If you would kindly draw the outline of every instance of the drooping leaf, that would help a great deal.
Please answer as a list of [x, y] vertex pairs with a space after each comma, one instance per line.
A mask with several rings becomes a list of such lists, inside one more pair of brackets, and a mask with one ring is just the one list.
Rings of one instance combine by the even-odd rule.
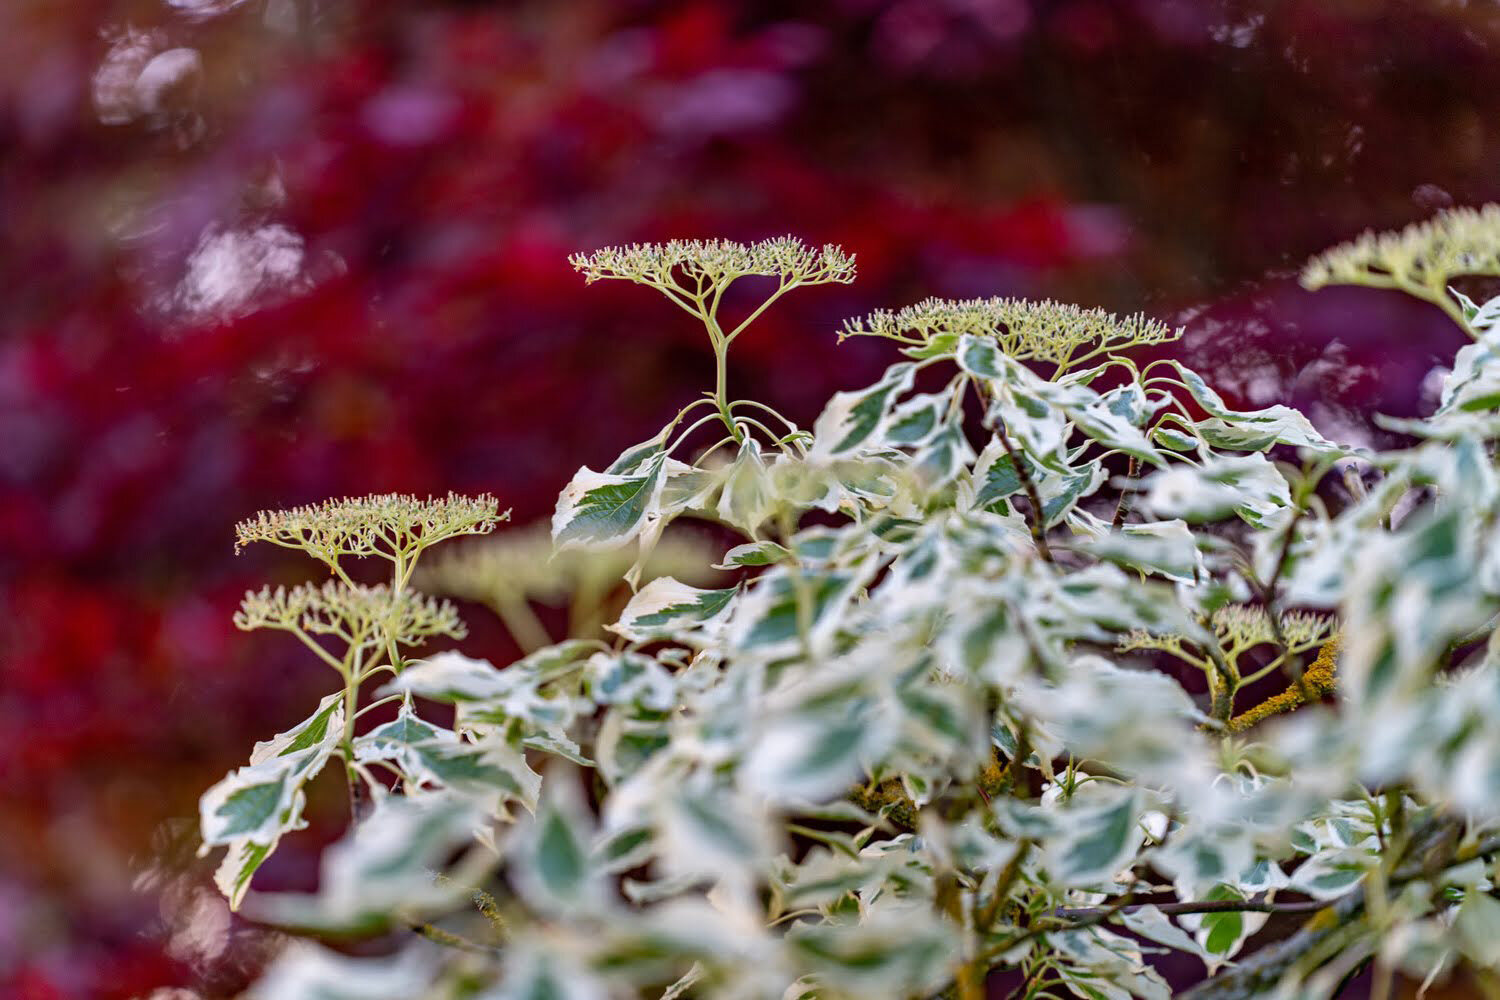
[[1248, 451], [1263, 451], [1275, 444], [1288, 445], [1323, 454], [1336, 455], [1360, 454], [1365, 450], [1335, 443], [1324, 437], [1303, 414], [1287, 406], [1277, 405], [1254, 411], [1237, 411], [1228, 407], [1217, 393], [1195, 372], [1175, 360], [1167, 359], [1164, 363], [1173, 368], [1197, 404], [1210, 414], [1210, 420], [1199, 424], [1200, 431], [1218, 447], [1237, 448]]
[[200, 801], [200, 828], [205, 848], [222, 844], [229, 848], [214, 878], [234, 909], [239, 906], [254, 873], [269, 856], [284, 833], [303, 828], [304, 785], [316, 777], [331, 756], [344, 732], [342, 693], [325, 696], [314, 714], [296, 727], [254, 747], [249, 765], [229, 774], [203, 794]]

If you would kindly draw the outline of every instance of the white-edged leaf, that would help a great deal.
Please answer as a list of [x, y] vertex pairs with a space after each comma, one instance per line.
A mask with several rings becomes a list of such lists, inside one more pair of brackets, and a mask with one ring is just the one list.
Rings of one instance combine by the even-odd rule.
[[597, 703], [605, 705], [635, 705], [655, 711], [666, 711], [676, 703], [676, 686], [673, 676], [656, 659], [629, 650], [620, 652], [597, 653], [588, 660], [586, 674], [589, 693]]
[[1125, 566], [1186, 583], [1195, 583], [1204, 569], [1204, 562], [1194, 536], [1183, 520], [1174, 519], [1167, 521], [1126, 524], [1116, 531], [1105, 530], [1080, 546], [1096, 557]]
[[665, 458], [659, 457], [649, 461], [636, 473], [624, 475], [595, 472], [585, 467], [580, 470], [559, 496], [552, 522], [552, 536], [557, 551], [579, 548], [611, 549], [621, 547], [633, 540], [643, 531], [650, 516], [658, 510], [664, 479]]
[[724, 570], [771, 565], [784, 559], [789, 553], [787, 549], [778, 543], [768, 540], [737, 545], [726, 552], [720, 563], [715, 564], [714, 568]]
[[388, 958], [356, 958], [337, 953], [307, 941], [292, 941], [275, 959], [247, 995], [250, 1000], [388, 1000], [394, 997], [418, 997], [426, 994], [436, 973], [433, 953], [419, 949], [408, 949]]
[[823, 460], [857, 454], [862, 447], [874, 446], [883, 447], [880, 431], [890, 420], [898, 397], [911, 387], [916, 367], [907, 361], [890, 367], [878, 382], [862, 390], [835, 393], [813, 426], [814, 442], [810, 455]]
[[1270, 518], [1290, 504], [1290, 489], [1284, 477], [1264, 455], [1254, 453], [1240, 456], [1217, 456], [1201, 466], [1178, 465], [1153, 474], [1145, 481], [1148, 488], [1146, 503], [1151, 510], [1165, 518], [1179, 518], [1191, 524], [1219, 520], [1235, 513], [1255, 527], [1268, 527]]
[[412, 920], [424, 913], [449, 908], [469, 894], [462, 886], [433, 878], [433, 872], [442, 870], [455, 850], [467, 844], [476, 850], [473, 833], [485, 814], [459, 795], [426, 793], [413, 796], [379, 795], [370, 814], [323, 854], [318, 892], [311, 894], [276, 894], [253, 897], [249, 915], [260, 922], [328, 931], [352, 931], [383, 925], [399, 914]]
[[684, 584], [671, 577], [660, 577], [653, 580], [634, 595], [610, 630], [633, 642], [672, 638], [680, 642], [710, 642], [731, 613], [739, 588], [701, 589]]
[[1198, 429], [1213, 446], [1261, 452], [1276, 444], [1305, 448], [1318, 453], [1341, 455], [1364, 453], [1363, 449], [1349, 447], [1332, 442], [1323, 437], [1303, 414], [1287, 406], [1277, 405], [1255, 411], [1237, 411], [1229, 408], [1218, 394], [1195, 372], [1175, 360], [1168, 359], [1164, 362], [1176, 370], [1181, 380], [1197, 403], [1214, 418], [1198, 424]]
[[596, 837], [595, 823], [582, 798], [576, 778], [563, 772], [547, 782], [547, 793], [530, 822], [525, 825], [511, 868], [511, 876], [530, 904], [545, 913], [562, 914], [593, 910], [604, 901], [604, 884], [592, 847]]
[[1345, 895], [1359, 884], [1365, 873], [1364, 867], [1355, 860], [1336, 851], [1330, 851], [1317, 854], [1303, 862], [1289, 877], [1288, 886], [1291, 890], [1309, 895], [1316, 899], [1332, 899]]
[[1063, 813], [1064, 833], [1047, 845], [1048, 872], [1060, 885], [1085, 886], [1109, 882], [1139, 850], [1143, 837], [1139, 824], [1141, 810], [1138, 795], [1130, 788], [1102, 796], [1100, 800], [1076, 805]]
[[775, 487], [760, 453], [760, 446], [754, 438], [747, 435], [734, 462], [722, 474], [723, 486], [716, 509], [719, 519], [753, 537], [761, 526], [775, 511], [777, 503]]
[[324, 697], [315, 713], [299, 725], [266, 741], [256, 743], [249, 765], [232, 772], [205, 792], [200, 800], [200, 829], [205, 850], [213, 845], [225, 845], [229, 848], [214, 877], [233, 909], [238, 907], [256, 870], [272, 852], [283, 833], [303, 828], [304, 784], [319, 773], [342, 737], [344, 724], [342, 692]]

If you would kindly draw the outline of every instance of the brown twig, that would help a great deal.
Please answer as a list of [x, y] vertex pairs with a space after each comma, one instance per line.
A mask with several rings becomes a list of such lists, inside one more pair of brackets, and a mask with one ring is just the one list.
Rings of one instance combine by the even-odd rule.
[[1034, 542], [1042, 558], [1049, 563], [1055, 563], [1055, 559], [1048, 545], [1046, 538], [1045, 513], [1037, 489], [1023, 458], [1016, 450], [1002, 427], [997, 427], [995, 433], [1011, 462], [1031, 507], [1031, 515], [1027, 520]]

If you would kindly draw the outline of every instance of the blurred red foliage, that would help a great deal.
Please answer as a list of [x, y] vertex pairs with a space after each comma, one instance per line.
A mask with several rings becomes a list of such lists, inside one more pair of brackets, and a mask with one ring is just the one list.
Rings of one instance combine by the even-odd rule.
[[[1441, 319], [1372, 292], [1303, 297], [1287, 279], [1305, 255], [1362, 227], [1400, 224], [1447, 204], [1497, 196], [1500, 12], [1408, 2], [1254, 4], [1209, 0], [845, 0], [820, 6], [731, 0], [528, 2], [149, 0], [66, 4], [10, 0], [0, 10], [0, 718], [0, 994], [30, 998], [133, 997], [170, 983], [232, 993], [256, 951], [187, 940], [153, 859], [190, 849], [196, 794], [325, 687], [325, 677], [281, 643], [236, 635], [228, 619], [244, 587], [314, 575], [315, 568], [258, 550], [233, 558], [232, 523], [256, 510], [369, 491], [494, 491], [523, 522], [544, 514], [570, 473], [651, 432], [703, 384], [711, 367], [698, 332], [645, 291], [608, 285], [585, 291], [564, 257], [601, 244], [685, 236], [761, 237], [789, 232], [857, 253], [860, 282], [792, 297], [737, 348], [735, 379], [805, 423], [830, 391], [871, 376], [888, 358], [876, 343], [833, 344], [840, 319], [930, 294], [1056, 296], [1188, 322], [1187, 352], [1240, 401], [1320, 400], [1331, 430], [1370, 435], [1369, 412], [1414, 412], [1425, 372], [1457, 346]], [[309, 878], [314, 850], [290, 845], [265, 872], [268, 883]]]

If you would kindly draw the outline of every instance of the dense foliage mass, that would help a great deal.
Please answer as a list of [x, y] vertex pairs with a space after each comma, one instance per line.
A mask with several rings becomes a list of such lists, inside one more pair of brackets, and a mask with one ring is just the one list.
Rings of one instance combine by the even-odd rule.
[[[1500, 142], [1500, 21], [1492, 4], [1205, 0], [850, 0], [816, 5], [758, 0], [340, 0], [10, 0], [0, 4], [0, 288], [0, 664], [0, 716], [25, 735], [0, 747], [0, 994], [51, 1000], [130, 1000], [163, 985], [191, 986], [206, 998], [235, 995], [260, 962], [265, 935], [228, 914], [178, 863], [192, 854], [197, 792], [316, 698], [322, 666], [276, 633], [240, 642], [230, 616], [244, 589], [303, 579], [299, 557], [262, 544], [235, 558], [224, 522], [329, 496], [495, 492], [523, 525], [550, 510], [560, 482], [658, 428], [701, 384], [709, 345], [667, 305], [621, 283], [581, 295], [565, 261], [569, 250], [686, 234], [758, 239], [788, 228], [859, 254], [860, 281], [785, 298], [737, 345], [731, 385], [808, 425], [831, 390], [868, 383], [884, 365], [886, 344], [815, 335], [877, 305], [1004, 294], [1148, 312], [1188, 331], [1174, 350], [1237, 408], [1292, 402], [1340, 440], [1373, 412], [1416, 415], [1425, 371], [1450, 357], [1462, 336], [1438, 311], [1375, 293], [1300, 294], [1293, 269], [1309, 253], [1366, 225], [1399, 226], [1447, 204], [1495, 200]], [[263, 888], [309, 885], [319, 848], [343, 822], [339, 790], [324, 782], [307, 803], [308, 832], [284, 842], [256, 879]], [[466, 652], [509, 663], [513, 645], [486, 615], [470, 614]]]
[[[240, 625], [288, 629], [338, 672], [343, 686], [203, 796], [203, 844], [226, 847], [218, 884], [252, 918], [326, 936], [415, 927], [424, 937], [382, 958], [348, 958], [309, 942], [290, 946], [255, 989], [263, 997], [980, 996], [990, 975], [1010, 976], [1015, 997], [1168, 997], [1157, 957], [1175, 951], [1199, 959], [1207, 978], [1190, 996], [1329, 997], [1364, 966], [1436, 980], [1461, 967], [1493, 989], [1500, 921], [1490, 875], [1500, 848], [1500, 787], [1497, 520], [1500, 504], [1492, 444], [1500, 435], [1500, 298], [1479, 306], [1450, 287], [1453, 278], [1495, 273], [1496, 210], [1448, 212], [1395, 238], [1365, 238], [1313, 261], [1303, 280], [1421, 287], [1468, 332], [1431, 418], [1400, 422], [1410, 446], [1378, 452], [1329, 441], [1291, 407], [1237, 411], [1179, 361], [1133, 362], [1131, 348], [1172, 340], [1168, 327], [1047, 302], [933, 300], [847, 324], [845, 334], [890, 337], [905, 356], [869, 387], [835, 394], [810, 429], [724, 388], [730, 347], [766, 306], [800, 285], [853, 279], [852, 258], [792, 241], [643, 244], [574, 257], [588, 280], [618, 278], [651, 286], [703, 323], [720, 364], [716, 386], [602, 471], [582, 468], [557, 499], [552, 542], [568, 559], [597, 552], [635, 591], [603, 638], [586, 626], [501, 668], [453, 651], [412, 658], [426, 635], [459, 633], [452, 607], [410, 589], [418, 554], [451, 535], [489, 532], [501, 517], [493, 499], [377, 497], [270, 515], [240, 526], [240, 538], [303, 547], [335, 571], [328, 585], [247, 595]], [[349, 782], [352, 826], [326, 855], [316, 894], [246, 894], [257, 866], [300, 824], [305, 784], [335, 760]], [[679, 518], [708, 519], [744, 537], [715, 557], [734, 585], [704, 589], [668, 573], [692, 553], [655, 554]], [[505, 596], [479, 549], [415, 574], [425, 582]], [[356, 585], [344, 563], [368, 555], [391, 562], [389, 586]], [[772, 282], [736, 323], [720, 314], [727, 287]], [[400, 706], [394, 721], [362, 727], [360, 717], [382, 703]], [[1302, 925], [1266, 945], [1257, 932], [1291, 918]]]

